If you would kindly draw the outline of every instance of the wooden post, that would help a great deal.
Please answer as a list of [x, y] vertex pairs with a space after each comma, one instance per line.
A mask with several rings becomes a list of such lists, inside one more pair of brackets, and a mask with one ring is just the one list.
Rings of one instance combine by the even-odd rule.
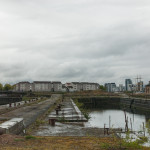
[[133, 131], [132, 126], [132, 121], [130, 117], [131, 130], [132, 131]]
[[143, 123], [143, 128], [144, 136], [145, 138], [145, 130], [144, 121]]
[[111, 116], [109, 116], [109, 129], [111, 126]]
[[104, 125], [104, 136], [105, 134], [105, 123]]
[[56, 109], [56, 115], [58, 115], [58, 111], [60, 110]]
[[51, 126], [55, 126], [55, 121], [57, 120], [53, 119], [49, 119], [49, 123]]

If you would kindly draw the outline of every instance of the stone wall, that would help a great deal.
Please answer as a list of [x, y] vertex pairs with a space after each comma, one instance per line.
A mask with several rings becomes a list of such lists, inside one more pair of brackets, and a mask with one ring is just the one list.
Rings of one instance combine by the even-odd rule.
[[130, 108], [133, 109], [131, 108], [138, 109], [145, 109], [150, 111], [150, 100], [146, 99], [131, 98], [121, 98], [120, 100], [120, 104]]

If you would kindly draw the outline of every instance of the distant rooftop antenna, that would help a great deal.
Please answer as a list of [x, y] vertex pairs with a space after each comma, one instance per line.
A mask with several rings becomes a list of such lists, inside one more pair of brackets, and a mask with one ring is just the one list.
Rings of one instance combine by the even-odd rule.
[[137, 75], [137, 77], [135, 79], [136, 91], [138, 91], [137, 87], [138, 89], [138, 86], [139, 80], [141, 83], [141, 79], [142, 79], [140, 75]]
[[138, 84], [139, 80], [141, 83], [141, 79], [142, 79], [140, 75], [138, 77], [138, 74], [136, 78], [135, 78], [137, 82], [135, 83]]

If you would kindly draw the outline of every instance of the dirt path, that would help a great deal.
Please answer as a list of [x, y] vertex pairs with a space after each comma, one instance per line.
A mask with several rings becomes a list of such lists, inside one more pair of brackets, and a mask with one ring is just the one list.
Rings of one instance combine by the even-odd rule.
[[24, 123], [26, 128], [27, 127], [35, 121], [38, 117], [39, 116], [43, 114], [51, 107], [52, 107], [57, 100], [60, 99], [61, 95], [52, 95], [52, 97], [51, 98], [41, 102], [34, 104], [30, 105], [32, 106], [27, 106], [19, 108], [4, 114], [0, 115], [0, 117], [13, 118], [17, 117], [20, 118], [24, 118]]

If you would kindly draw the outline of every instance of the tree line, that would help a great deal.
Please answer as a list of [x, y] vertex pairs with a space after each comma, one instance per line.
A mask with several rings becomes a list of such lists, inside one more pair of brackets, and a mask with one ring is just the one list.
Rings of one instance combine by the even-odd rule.
[[13, 86], [9, 84], [6, 84], [4, 85], [0, 83], [0, 91], [9, 91], [13, 89]]

